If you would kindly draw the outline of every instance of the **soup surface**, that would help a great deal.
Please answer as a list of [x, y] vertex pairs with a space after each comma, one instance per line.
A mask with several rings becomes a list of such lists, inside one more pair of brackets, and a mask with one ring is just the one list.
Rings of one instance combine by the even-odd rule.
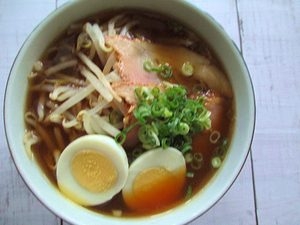
[[[67, 196], [76, 202], [95, 211], [114, 216], [141, 216], [163, 212], [185, 201], [206, 185], [221, 165], [227, 150], [234, 121], [234, 100], [231, 86], [221, 65], [211, 49], [200, 37], [174, 19], [151, 13], [132, 10], [125, 10], [102, 13], [73, 24], [49, 46], [41, 57], [34, 65], [28, 77], [29, 84], [25, 114], [26, 129], [24, 139], [24, 144], [29, 155], [37, 160], [49, 179]], [[79, 144], [75, 154], [69, 145], [81, 137], [98, 137], [92, 135], [107, 136], [117, 144], [102, 145], [92, 141]], [[80, 200], [81, 191], [104, 195], [118, 183], [119, 179], [123, 180], [111, 198], [94, 203], [89, 200]], [[59, 179], [67, 180], [66, 176], [70, 176], [80, 188], [78, 192], [71, 186], [65, 188]], [[69, 151], [71, 157], [66, 165], [64, 161], [68, 157], [62, 157], [64, 151]], [[117, 164], [122, 164], [126, 171], [121, 175], [118, 171]], [[116, 150], [114, 154], [108, 153], [104, 148]], [[126, 153], [124, 159], [122, 151]]]

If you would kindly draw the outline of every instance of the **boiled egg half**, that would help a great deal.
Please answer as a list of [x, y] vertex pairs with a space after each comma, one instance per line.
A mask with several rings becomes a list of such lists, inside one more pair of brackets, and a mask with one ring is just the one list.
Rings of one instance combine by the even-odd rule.
[[140, 156], [130, 165], [128, 179], [122, 191], [123, 198], [128, 207], [133, 210], [147, 212], [155, 212], [155, 211], [163, 208], [167, 208], [177, 201], [182, 195], [185, 182], [186, 172], [186, 165], [185, 160], [181, 152], [174, 148], [170, 147], [165, 149], [159, 148], [147, 151]]
[[56, 175], [59, 189], [70, 199], [84, 206], [89, 206], [101, 204], [108, 201], [119, 192], [124, 186], [128, 176], [128, 162], [126, 154], [123, 148], [110, 137], [103, 135], [87, 135], [77, 139], [69, 144], [64, 150], [60, 156], [57, 165]]

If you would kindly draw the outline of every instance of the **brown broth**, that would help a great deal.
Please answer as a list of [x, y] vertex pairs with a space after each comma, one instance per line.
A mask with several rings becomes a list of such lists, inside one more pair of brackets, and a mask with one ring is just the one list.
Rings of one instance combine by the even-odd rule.
[[[201, 153], [203, 157], [203, 163], [200, 170], [193, 170], [189, 164], [186, 170], [194, 172], [194, 177], [186, 179], [185, 189], [180, 199], [175, 203], [164, 208], [150, 213], [152, 214], [161, 212], [174, 207], [185, 202], [187, 189], [191, 187], [193, 191], [192, 195], [196, 193], [206, 185], [218, 169], [211, 168], [211, 159], [219, 152], [222, 140], [225, 138], [230, 141], [231, 134], [234, 121], [234, 110], [233, 99], [221, 98], [221, 102], [218, 106], [218, 118], [221, 120], [214, 126], [221, 132], [221, 138], [216, 144], [212, 144], [209, 140], [209, 136], [213, 129], [200, 134], [196, 134], [193, 138], [193, 153]], [[223, 71], [221, 64], [217, 59], [209, 46], [198, 36], [186, 30], [182, 25], [169, 18], [147, 12], [139, 12], [128, 10], [130, 16], [139, 20], [140, 24], [132, 32], [134, 37], [148, 39], [154, 42], [165, 43], [172, 37], [176, 36], [180, 38], [191, 35], [196, 41], [189, 48], [209, 58], [213, 64], [217, 65]], [[71, 58], [77, 58], [73, 50], [76, 43], [76, 36], [79, 32], [74, 29], [69, 29], [51, 44], [41, 59], [45, 66], [47, 67], [57, 63], [61, 55], [66, 55]], [[57, 183], [55, 173], [55, 164], [52, 150], [48, 149], [47, 145], [43, 142], [33, 146], [34, 154], [42, 169], [51, 182], [57, 187]], [[127, 208], [122, 198], [122, 194], [120, 192], [110, 201], [102, 205], [91, 207], [89, 209], [103, 214], [112, 215], [112, 210], [122, 210], [122, 216], [129, 217], [136, 217], [149, 215], [148, 214], [134, 212]], [[43, 131], [47, 134], [52, 143], [59, 152], [64, 151], [59, 146], [58, 142], [55, 137], [54, 128], [59, 129], [64, 141], [64, 146], [76, 138], [86, 134], [82, 131], [76, 130], [69, 132], [58, 124], [54, 124], [46, 122], [41, 126]], [[33, 87], [39, 84], [40, 79], [35, 79], [29, 83], [29, 88], [27, 97], [26, 112], [30, 111], [34, 112], [37, 107], [39, 97], [39, 91], [33, 90]], [[105, 13], [100, 16], [94, 16], [79, 22], [76, 24], [82, 24], [86, 21], [105, 21], [113, 15], [119, 13], [119, 11], [114, 11]], [[188, 88], [191, 94], [193, 85], [196, 81], [191, 78], [184, 78], [179, 81]], [[216, 93], [210, 90], [201, 91], [205, 97], [219, 100], [220, 96]], [[77, 68], [65, 70], [64, 72], [73, 74], [75, 78], [81, 77]], [[76, 113], [82, 106], [72, 107]], [[32, 125], [26, 124], [28, 130], [33, 129]], [[224, 158], [226, 154], [226, 149], [220, 157]], [[173, 24], [173, 28], [168, 28], [170, 24]], [[83, 102], [82, 105], [87, 105], [87, 102]], [[173, 37], [171, 42], [176, 41]], [[126, 149], [127, 153], [132, 150]], [[165, 29], [174, 29], [173, 31]], [[62, 46], [69, 46], [70, 48]], [[34, 131], [38, 134], [40, 132]]]

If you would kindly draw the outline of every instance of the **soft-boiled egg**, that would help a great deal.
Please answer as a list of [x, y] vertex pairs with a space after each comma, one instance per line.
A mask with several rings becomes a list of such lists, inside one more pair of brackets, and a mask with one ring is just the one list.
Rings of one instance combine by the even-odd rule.
[[128, 207], [134, 210], [148, 212], [155, 212], [157, 209], [166, 208], [179, 199], [182, 194], [185, 182], [186, 168], [185, 160], [181, 152], [174, 148], [170, 147], [165, 149], [159, 148], [145, 152], [140, 156], [130, 165], [128, 177], [127, 181], [122, 191], [123, 198]]
[[119, 192], [121, 191], [125, 184], [128, 176], [128, 162], [126, 154], [123, 148], [110, 137], [102, 135], [86, 135], [75, 140], [66, 147], [60, 156], [57, 165], [57, 170], [56, 172], [59, 189], [70, 199], [84, 206], [89, 206], [101, 204], [108, 201]]

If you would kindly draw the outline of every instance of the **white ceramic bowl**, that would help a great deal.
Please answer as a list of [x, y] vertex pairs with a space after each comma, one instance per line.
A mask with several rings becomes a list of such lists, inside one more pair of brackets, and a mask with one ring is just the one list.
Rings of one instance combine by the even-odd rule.
[[[109, 224], [113, 225], [167, 224], [184, 224], [202, 214], [221, 198], [237, 177], [246, 159], [252, 140], [255, 122], [255, 104], [252, 83], [245, 64], [238, 50], [232, 41], [212, 17], [184, 1], [180, 0], [153, 0], [149, 1], [131, 0], [92, 0], [86, 1], [74, 0], [50, 14], [42, 23], [38, 25], [25, 42], [16, 59], [10, 74], [6, 89], [4, 108], [4, 119], [6, 135], [12, 157], [19, 172], [30, 189], [41, 202], [57, 215], [69, 222], [75, 224]], [[66, 199], [49, 181], [43, 173], [37, 163], [29, 159], [24, 149], [22, 141], [25, 129], [23, 116], [27, 86], [27, 75], [31, 70], [33, 63], [40, 57], [46, 46], [72, 22], [107, 9], [117, 7], [130, 7], [147, 9], [173, 16], [192, 28], [204, 38], [212, 47], [223, 64], [227, 72], [234, 91], [236, 106], [236, 122], [232, 141], [226, 158], [222, 167], [204, 189], [187, 202], [169, 211], [154, 216], [139, 218], [113, 218], [96, 213], [82, 207]]]

